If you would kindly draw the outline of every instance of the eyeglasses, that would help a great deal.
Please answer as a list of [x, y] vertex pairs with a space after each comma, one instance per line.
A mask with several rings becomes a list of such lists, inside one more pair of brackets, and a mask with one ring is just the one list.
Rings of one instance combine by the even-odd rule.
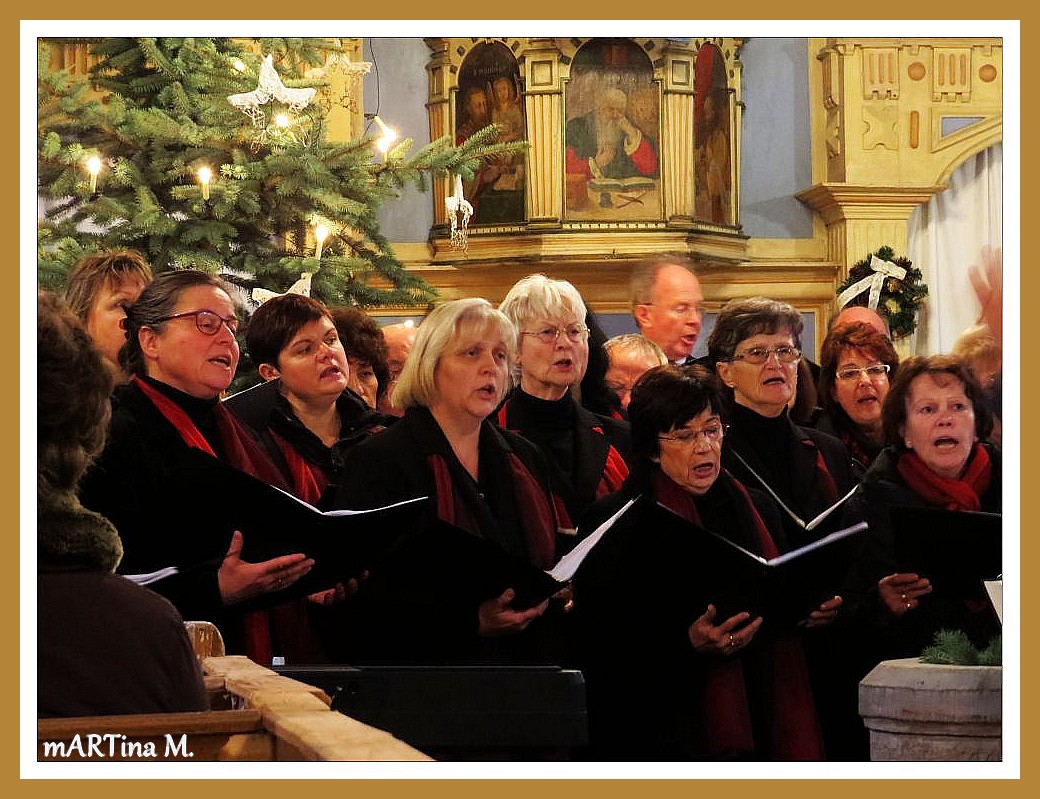
[[156, 323], [178, 319], [194, 317], [195, 325], [200, 332], [212, 336], [217, 334], [220, 329], [221, 325], [225, 325], [233, 335], [238, 333], [239, 321], [235, 316], [224, 318], [210, 310], [204, 309], [199, 311], [186, 312], [156, 319]]
[[[683, 318], [691, 315], [700, 318], [703, 314], [703, 310], [700, 306], [683, 303], [668, 307], [664, 310], [676, 317]], [[651, 307], [655, 307], [655, 303], [650, 302], [638, 304]]]
[[836, 372], [836, 378], [842, 381], [851, 381], [858, 380], [861, 374], [866, 376], [869, 380], [879, 380], [886, 376], [890, 369], [889, 364], [877, 363], [864, 367], [850, 367]]
[[553, 327], [547, 327], [534, 332], [521, 332], [520, 336], [532, 336], [537, 338], [541, 342], [545, 344], [554, 344], [562, 333], [573, 343], [579, 343], [587, 339], [589, 333], [589, 329], [582, 325], [575, 324], [570, 325], [565, 328]]
[[691, 446], [702, 435], [709, 444], [716, 444], [721, 441], [730, 426], [722, 423], [709, 426], [700, 430], [692, 430], [684, 429], [679, 431], [673, 435], [658, 435], [658, 440], [673, 441], [685, 446]]
[[801, 357], [800, 349], [789, 346], [781, 346], [776, 348], [754, 347], [741, 354], [735, 354], [729, 358], [719, 359], [725, 361], [735, 361], [742, 360], [749, 364], [756, 365], [764, 364], [772, 354], [776, 354], [779, 364], [792, 364]]

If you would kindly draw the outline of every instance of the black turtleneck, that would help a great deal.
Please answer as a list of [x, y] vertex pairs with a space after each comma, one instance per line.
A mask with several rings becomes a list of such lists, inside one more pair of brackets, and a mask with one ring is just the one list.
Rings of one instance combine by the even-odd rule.
[[569, 391], [560, 400], [546, 400], [535, 397], [518, 388], [509, 399], [511, 418], [517, 421], [516, 427], [522, 435], [538, 445], [560, 468], [569, 479], [573, 477], [575, 467], [574, 458], [574, 431], [576, 424], [575, 404]]
[[219, 397], [207, 398], [198, 398], [148, 376], [141, 378], [149, 385], [177, 404], [188, 416], [219, 457], [223, 459], [225, 455], [219, 433], [214, 411], [219, 401]]
[[792, 427], [786, 407], [777, 417], [766, 417], [740, 404], [732, 403], [729, 415], [729, 422], [738, 433], [740, 444], [738, 448], [741, 455], [748, 456], [744, 449], [750, 447], [765, 473], [756, 465], [756, 470], [786, 502], [794, 497], [793, 475], [790, 464], [791, 454], [796, 443], [792, 433]]

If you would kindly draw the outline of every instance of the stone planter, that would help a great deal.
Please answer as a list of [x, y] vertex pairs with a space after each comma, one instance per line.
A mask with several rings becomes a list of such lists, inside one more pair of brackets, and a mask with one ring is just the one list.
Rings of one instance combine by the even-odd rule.
[[861, 681], [859, 687], [859, 712], [870, 733], [871, 761], [1000, 761], [1002, 757], [1002, 668], [998, 666], [951, 666], [922, 663], [918, 658], [883, 661]]

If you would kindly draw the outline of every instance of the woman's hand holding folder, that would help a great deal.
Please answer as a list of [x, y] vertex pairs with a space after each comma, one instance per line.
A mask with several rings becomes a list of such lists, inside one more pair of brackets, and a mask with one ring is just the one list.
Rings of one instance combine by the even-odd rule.
[[516, 610], [509, 606], [515, 597], [515, 592], [512, 588], [508, 588], [499, 596], [485, 601], [479, 606], [478, 615], [479, 620], [478, 633], [483, 636], [494, 637], [516, 633], [522, 631], [536, 618], [542, 615], [548, 606], [548, 599], [533, 607], [522, 611]]
[[723, 655], [730, 655], [748, 645], [763, 622], [761, 615], [749, 623], [750, 613], [740, 612], [728, 618], [718, 625], [714, 624], [716, 609], [714, 605], [709, 604], [705, 613], [691, 624], [687, 632], [694, 650], [700, 653], [711, 653]]

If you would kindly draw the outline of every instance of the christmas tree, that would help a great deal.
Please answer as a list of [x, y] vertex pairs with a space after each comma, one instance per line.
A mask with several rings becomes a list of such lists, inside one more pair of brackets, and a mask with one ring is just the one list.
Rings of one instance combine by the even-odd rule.
[[40, 286], [59, 289], [69, 268], [84, 254], [102, 248], [134, 248], [143, 253], [156, 270], [191, 267], [217, 273], [249, 290], [257, 286], [282, 293], [305, 273], [312, 273], [311, 294], [331, 305], [414, 305], [429, 302], [434, 290], [404, 269], [379, 229], [377, 210], [410, 182], [425, 190], [429, 176], [459, 174], [468, 179], [482, 160], [517, 147], [494, 143], [498, 131], [491, 125], [456, 148], [446, 136], [410, 154], [413, 141], [404, 139], [380, 155], [374, 146], [382, 130], [349, 142], [328, 141], [323, 66], [345, 49], [338, 39], [108, 38], [90, 41], [90, 53], [98, 59], [85, 76], [51, 69], [48, 41], [41, 41], [38, 68], [38, 191], [48, 208], [37, 226]]

